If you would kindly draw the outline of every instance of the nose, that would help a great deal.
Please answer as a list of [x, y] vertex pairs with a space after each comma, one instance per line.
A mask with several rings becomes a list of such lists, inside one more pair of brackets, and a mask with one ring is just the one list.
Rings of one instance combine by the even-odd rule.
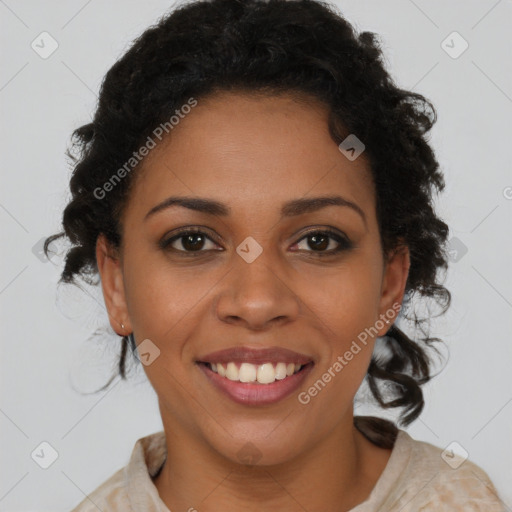
[[292, 272], [287, 272], [274, 261], [270, 260], [265, 251], [254, 261], [249, 264], [237, 255], [234, 262], [234, 266], [223, 281], [223, 286], [216, 300], [216, 311], [218, 318], [227, 323], [234, 324], [239, 324], [250, 330], [264, 330], [276, 323], [288, 323], [297, 318], [301, 310], [301, 302], [294, 289]]

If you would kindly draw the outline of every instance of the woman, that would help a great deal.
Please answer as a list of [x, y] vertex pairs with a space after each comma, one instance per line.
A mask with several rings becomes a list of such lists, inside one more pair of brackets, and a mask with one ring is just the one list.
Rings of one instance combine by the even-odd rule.
[[80, 503], [74, 511], [286, 510], [331, 511], [505, 510], [486, 472], [471, 462], [411, 437], [391, 422], [373, 417], [353, 417], [353, 399], [364, 381], [382, 408], [401, 408], [400, 424], [405, 427], [418, 417], [424, 405], [421, 386], [431, 378], [430, 355], [432, 341], [421, 318], [409, 316], [426, 336], [414, 341], [395, 323], [407, 320], [402, 309], [414, 293], [448, 308], [451, 294], [437, 280], [438, 270], [446, 268], [447, 225], [434, 213], [431, 196], [445, 184], [426, 134], [435, 122], [435, 109], [422, 95], [397, 88], [384, 68], [376, 38], [369, 32], [358, 34], [331, 6], [311, 0], [215, 0], [185, 4], [147, 30], [106, 74], [93, 122], [74, 131], [81, 150], [70, 182], [72, 198], [63, 215], [63, 234], [72, 242], [62, 275], [63, 282], [99, 276], [112, 329], [122, 338], [119, 372], [124, 379], [126, 357], [132, 353], [141, 363], [158, 397], [164, 431], [138, 439], [127, 467], [120, 470]]

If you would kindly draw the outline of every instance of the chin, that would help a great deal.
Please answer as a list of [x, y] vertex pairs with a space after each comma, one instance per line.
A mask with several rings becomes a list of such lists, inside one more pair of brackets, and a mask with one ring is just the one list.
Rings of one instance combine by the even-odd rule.
[[[300, 455], [305, 444], [304, 430], [297, 427], [297, 436], [288, 424], [284, 429], [284, 423], [280, 425], [274, 421], [270, 427], [255, 426], [254, 421], [245, 429], [243, 425], [238, 424], [235, 433], [231, 436], [223, 432], [221, 439], [206, 440], [220, 455], [237, 465], [250, 466], [269, 466], [287, 463]], [[232, 432], [229, 428], [225, 429]]]

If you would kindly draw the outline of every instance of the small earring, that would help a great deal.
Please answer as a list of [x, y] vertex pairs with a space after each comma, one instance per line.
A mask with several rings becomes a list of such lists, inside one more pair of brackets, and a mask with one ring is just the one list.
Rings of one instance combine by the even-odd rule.
[[121, 328], [124, 330], [125, 327], [123, 323], [121, 323]]

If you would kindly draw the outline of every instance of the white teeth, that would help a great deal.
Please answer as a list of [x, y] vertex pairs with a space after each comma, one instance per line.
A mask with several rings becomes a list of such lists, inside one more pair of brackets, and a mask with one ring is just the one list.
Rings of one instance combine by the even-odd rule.
[[210, 363], [211, 370], [223, 377], [233, 381], [238, 381], [244, 383], [250, 383], [257, 382], [260, 384], [267, 384], [275, 382], [277, 380], [281, 380], [296, 373], [302, 368], [301, 364], [288, 363], [280, 362], [274, 365], [270, 362], [258, 365], [244, 362], [238, 367], [235, 362], [230, 362], [226, 364], [220, 364]]
[[273, 365], [270, 363], [266, 363], [258, 367], [257, 374], [257, 379], [260, 384], [264, 384], [271, 383], [275, 381], [275, 371]]
[[226, 368], [221, 364], [217, 364], [217, 369], [215, 370], [212, 366], [212, 370], [217, 372], [220, 376], [225, 377], [226, 373]]
[[238, 381], [239, 379], [239, 371], [235, 363], [230, 361], [227, 365], [226, 374], [225, 376], [230, 380], [234, 381]]
[[247, 363], [242, 363], [239, 370], [239, 375], [238, 380], [241, 382], [254, 382], [257, 377], [257, 369], [254, 365]]
[[286, 364], [284, 363], [278, 363], [276, 366], [275, 373], [275, 377], [277, 380], [281, 380], [285, 378], [287, 375], [286, 368]]

